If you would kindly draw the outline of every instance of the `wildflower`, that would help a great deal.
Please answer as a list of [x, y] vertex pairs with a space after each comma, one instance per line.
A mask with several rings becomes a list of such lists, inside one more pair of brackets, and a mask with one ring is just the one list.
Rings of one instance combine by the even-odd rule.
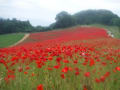
[[67, 60], [63, 60], [64, 63], [69, 63], [69, 61]]
[[85, 77], [89, 77], [90, 76], [90, 72], [86, 72], [84, 75]]
[[101, 82], [104, 82], [105, 81], [105, 77], [103, 76], [101, 76], [100, 79]]
[[78, 62], [78, 60], [74, 60], [74, 64], [77, 64]]
[[91, 58], [89, 66], [93, 66], [95, 63], [96, 62], [92, 59]]
[[66, 71], [67, 73], [69, 69], [70, 68], [66, 67], [62, 69], [62, 72], [66, 73]]
[[31, 68], [28, 66], [27, 65], [25, 69], [28, 70]]
[[37, 90], [43, 90], [43, 85], [41, 84], [37, 86]]
[[35, 76], [35, 73], [32, 73], [32, 77]]
[[76, 72], [75, 73], [76, 76], [80, 74], [79, 73], [78, 71]]
[[24, 72], [24, 74], [28, 74], [28, 72]]
[[59, 69], [60, 65], [56, 65], [55, 67], [54, 65], [54, 68]]
[[118, 67], [114, 68], [118, 71], [120, 71], [120, 67]]
[[88, 90], [86, 86], [83, 86], [83, 90]]
[[18, 71], [21, 72], [23, 71], [23, 68], [22, 67], [18, 67]]
[[100, 83], [100, 80], [96, 78], [96, 80], [95, 78], [96, 83]]
[[53, 58], [52, 56], [49, 56], [48, 59], [49, 60], [51, 61]]
[[63, 74], [61, 74], [61, 76], [64, 80], [65, 79], [65, 75]]

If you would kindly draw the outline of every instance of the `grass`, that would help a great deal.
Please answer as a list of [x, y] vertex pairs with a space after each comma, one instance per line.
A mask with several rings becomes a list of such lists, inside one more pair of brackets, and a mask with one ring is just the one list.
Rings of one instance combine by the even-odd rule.
[[24, 33], [15, 33], [13, 34], [8, 34], [0, 35], [0, 48], [8, 47], [9, 46], [14, 44], [24, 37]]

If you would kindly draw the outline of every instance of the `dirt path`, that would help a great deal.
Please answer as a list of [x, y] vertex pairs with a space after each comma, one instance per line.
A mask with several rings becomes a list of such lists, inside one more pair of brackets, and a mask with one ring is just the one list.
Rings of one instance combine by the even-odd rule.
[[15, 46], [19, 44], [29, 37], [30, 34], [28, 33], [26, 34], [25, 34], [23, 38], [14, 44], [8, 47], [12, 47]]

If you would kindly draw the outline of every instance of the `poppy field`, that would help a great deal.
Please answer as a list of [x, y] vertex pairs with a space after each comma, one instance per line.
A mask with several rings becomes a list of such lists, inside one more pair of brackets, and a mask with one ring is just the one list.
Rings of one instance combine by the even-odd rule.
[[101, 28], [91, 27], [77, 27], [75, 28], [74, 28], [63, 30], [45, 32], [37, 33], [31, 33], [28, 39], [26, 40], [22, 43], [16, 46], [8, 48], [0, 48], [0, 90], [120, 90], [120, 40], [110, 37], [105, 30]]

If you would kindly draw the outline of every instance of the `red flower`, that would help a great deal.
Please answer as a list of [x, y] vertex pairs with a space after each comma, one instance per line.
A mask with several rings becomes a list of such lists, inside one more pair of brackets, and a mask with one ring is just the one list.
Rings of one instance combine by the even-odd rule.
[[2, 64], [7, 63], [3, 60], [0, 60], [0, 63], [4, 63]]
[[90, 72], [86, 72], [84, 75], [85, 77], [89, 77], [90, 76]]
[[65, 79], [65, 75], [63, 74], [61, 74], [61, 76], [64, 80]]
[[37, 90], [43, 90], [43, 85], [41, 84], [37, 86]]
[[28, 72], [24, 72], [24, 74], [28, 74]]
[[18, 69], [19, 72], [22, 72], [23, 70], [22, 66], [21, 68], [20, 66]]
[[66, 73], [66, 71], [67, 73], [69, 69], [70, 68], [66, 67], [62, 69], [62, 72]]
[[110, 74], [110, 72], [106, 72], [104, 75], [104, 77], [108, 77]]
[[100, 80], [96, 78], [96, 80], [95, 78], [96, 83], [100, 83]]
[[76, 76], [80, 74], [79, 73], [78, 71], [76, 72], [75, 73]]
[[74, 64], [77, 64], [78, 62], [78, 60], [74, 60]]
[[54, 68], [48, 67], [48, 70], [52, 70]]
[[119, 71], [120, 71], [120, 67], [116, 67], [115, 69]]
[[62, 59], [63, 58], [60, 57], [56, 58], [56, 61], [59, 63]]
[[50, 56], [49, 55], [48, 60], [52, 60], [53, 58], [54, 57]]
[[88, 64], [85, 62], [81, 64], [85, 65], [83, 66], [86, 66]]
[[89, 66], [93, 66], [95, 63], [96, 62], [92, 59], [91, 58]]
[[5, 83], [9, 83], [10, 80], [14, 80], [15, 79], [15, 75], [9, 75], [3, 79], [7, 82]]
[[67, 60], [63, 60], [64, 63], [69, 63], [69, 61]]
[[104, 82], [105, 81], [105, 77], [103, 75], [100, 79], [101, 82]]
[[28, 70], [31, 68], [28, 66], [27, 65], [25, 69]]
[[54, 65], [54, 68], [59, 69], [60, 65], [56, 65], [55, 67]]
[[106, 62], [102, 62], [102, 65], [105, 66], [108, 64]]
[[32, 76], [35, 76], [35, 73], [32, 73]]
[[88, 90], [86, 86], [83, 86], [83, 90]]

